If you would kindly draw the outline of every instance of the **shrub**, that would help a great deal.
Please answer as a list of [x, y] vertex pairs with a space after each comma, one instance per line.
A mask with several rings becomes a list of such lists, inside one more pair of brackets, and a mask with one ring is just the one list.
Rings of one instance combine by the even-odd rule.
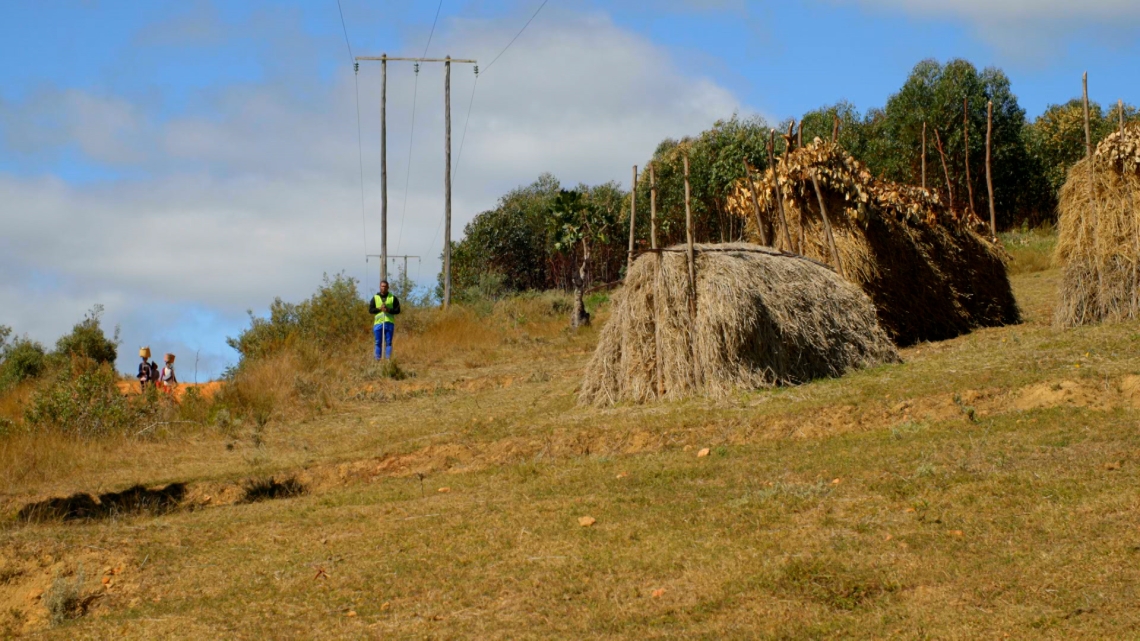
[[70, 619], [78, 618], [84, 614], [83, 609], [82, 588], [85, 576], [81, 567], [72, 578], [57, 576], [43, 596], [43, 602], [49, 614], [51, 625], [59, 625]]
[[30, 406], [25, 413], [25, 424], [31, 429], [54, 430], [80, 437], [96, 437], [122, 431], [136, 422], [138, 414], [116, 387], [116, 375], [109, 363], [98, 364], [92, 358], [72, 357], [70, 365], [54, 372], [33, 394]]
[[117, 350], [119, 343], [119, 329], [116, 327], [113, 339], [107, 338], [101, 326], [101, 318], [103, 311], [103, 305], [95, 305], [85, 316], [83, 320], [74, 326], [72, 332], [59, 338], [56, 345], [55, 354], [63, 359], [71, 357], [83, 357], [91, 359], [100, 364], [107, 363], [113, 364], [117, 357]]
[[4, 344], [0, 351], [0, 391], [28, 379], [39, 376], [46, 368], [47, 355], [45, 349], [41, 344], [26, 337], [22, 337], [9, 344]]
[[325, 350], [340, 351], [344, 344], [353, 342], [367, 333], [367, 326], [371, 324], [366, 302], [359, 297], [357, 280], [339, 273], [331, 279], [326, 274], [317, 292], [309, 299], [297, 304], [284, 302], [279, 297], [271, 304], [269, 318], [259, 318], [250, 313], [250, 326], [234, 338], [227, 338], [227, 344], [238, 352], [243, 360], [267, 356], [294, 345], [305, 344]]

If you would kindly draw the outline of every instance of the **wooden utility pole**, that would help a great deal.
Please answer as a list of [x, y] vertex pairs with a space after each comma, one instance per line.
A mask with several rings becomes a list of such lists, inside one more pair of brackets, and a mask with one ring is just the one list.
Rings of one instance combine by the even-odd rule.
[[1086, 157], [1091, 157], [1092, 149], [1089, 107], [1087, 73], [1086, 71], [1083, 75], [1083, 105], [1084, 127], [1086, 146]]
[[[413, 258], [419, 261], [421, 257], [416, 255], [399, 255], [389, 256], [369, 254], [366, 258], [376, 257], [382, 260], [403, 260], [403, 273], [406, 277], [407, 271], [407, 262], [409, 258]], [[382, 266], [381, 273], [381, 280], [387, 280], [386, 271]]]
[[757, 184], [753, 179], [751, 171], [747, 163], [747, 160], [743, 160], [745, 175], [749, 184], [749, 191], [754, 212], [755, 219], [761, 244], [765, 246], [769, 244], [766, 236], [766, 232], [762, 223], [760, 214], [760, 210], [756, 194]]
[[954, 205], [953, 191], [943, 148], [940, 140], [940, 136], [936, 127], [934, 131], [936, 140], [936, 144], [941, 158], [941, 164], [943, 169], [948, 192], [949, 208], [953, 211]]
[[381, 281], [386, 280], [387, 276], [386, 270], [387, 258], [387, 173], [386, 150], [386, 94], [387, 60], [383, 59], [381, 63], [382, 86], [381, 93], [381, 257]]
[[657, 226], [656, 203], [656, 190], [654, 165], [651, 161], [649, 168], [650, 183], [651, 233], [650, 237], [651, 245], [651, 249], [658, 249], [657, 238]]
[[970, 166], [969, 141], [968, 97], [963, 100], [964, 110], [964, 136], [965, 156], [966, 178], [969, 202], [969, 209], [970, 213], [976, 215], [974, 204]]
[[775, 190], [775, 196], [778, 206], [779, 219], [781, 231], [786, 245], [787, 251], [791, 252], [794, 251], [792, 244], [784, 210], [784, 205], [779, 180], [778, 169], [774, 153], [774, 142], [775, 130], [771, 129], [768, 147], [769, 157], [769, 162], [773, 175]]
[[628, 278], [633, 265], [635, 237], [636, 201], [637, 182], [638, 174], [636, 165], [634, 165], [632, 171], [631, 202], [628, 254], [626, 273], [626, 278]]
[[922, 154], [921, 161], [921, 184], [924, 191], [927, 187], [926, 159], [927, 153], [927, 124], [924, 120], [923, 125], [922, 141], [921, 154]]
[[443, 304], [444, 308], [449, 307], [451, 298], [451, 215], [452, 211], [451, 176], [451, 123], [450, 100], [450, 82], [451, 60], [449, 55], [444, 61], [445, 71], [444, 101], [445, 129], [445, 220], [444, 243], [444, 295]]
[[845, 277], [844, 272], [837, 248], [827, 212], [825, 202], [820, 189], [814, 168], [810, 173], [812, 182], [819, 204], [826, 237], [829, 245], [831, 256], [837, 272], [841, 277]]
[[386, 279], [387, 261], [387, 174], [386, 151], [386, 87], [387, 65], [388, 61], [398, 61], [419, 63], [443, 63], [445, 67], [445, 219], [444, 246], [444, 307], [450, 304], [451, 274], [450, 266], [451, 210], [451, 168], [450, 151], [451, 147], [450, 132], [450, 63], [477, 64], [475, 59], [454, 59], [449, 56], [442, 59], [429, 58], [391, 57], [383, 54], [379, 56], [356, 56], [355, 61], [381, 61], [382, 79], [381, 106], [381, 178], [382, 185], [381, 208], [382, 239], [381, 243], [382, 261], [381, 267], [382, 279]]
[[992, 164], [992, 133], [993, 111], [993, 105], [992, 100], [987, 103], [987, 124], [986, 147], [986, 175], [988, 194], [991, 233], [992, 237], [996, 239], [996, 218], [991, 166]]

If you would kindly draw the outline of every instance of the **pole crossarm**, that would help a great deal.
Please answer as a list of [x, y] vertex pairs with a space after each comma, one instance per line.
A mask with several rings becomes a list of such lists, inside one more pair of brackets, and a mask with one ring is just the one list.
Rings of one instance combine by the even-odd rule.
[[476, 60], [463, 59], [431, 58], [397, 57], [390, 57], [382, 55], [383, 56], [356, 56], [354, 60], [361, 61], [401, 61], [424, 62], [436, 62], [440, 63], [449, 62], [456, 63], [477, 64]]

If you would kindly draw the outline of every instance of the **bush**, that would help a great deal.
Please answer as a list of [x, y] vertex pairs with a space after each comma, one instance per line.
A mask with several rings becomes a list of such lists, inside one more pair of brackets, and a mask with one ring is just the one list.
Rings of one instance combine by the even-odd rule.
[[28, 379], [37, 377], [45, 371], [47, 363], [47, 355], [43, 345], [24, 336], [9, 344], [4, 344], [0, 351], [0, 391]]
[[101, 318], [103, 311], [103, 305], [95, 305], [85, 316], [83, 320], [75, 325], [71, 333], [63, 336], [57, 341], [55, 355], [65, 360], [71, 357], [82, 357], [91, 359], [100, 364], [106, 363], [113, 364], [117, 357], [117, 350], [119, 343], [119, 329], [116, 327], [113, 339], [108, 339], [101, 326]]
[[366, 336], [371, 322], [366, 301], [360, 299], [357, 280], [340, 273], [330, 279], [326, 273], [317, 292], [309, 299], [297, 304], [284, 302], [279, 297], [271, 304], [269, 318], [259, 318], [250, 313], [250, 326], [235, 338], [227, 338], [227, 344], [238, 352], [243, 360], [268, 356], [291, 346], [304, 344], [324, 350], [343, 351], [344, 345], [358, 341], [360, 336]]
[[52, 374], [33, 394], [30, 406], [25, 413], [25, 423], [28, 428], [39, 430], [53, 430], [84, 438], [102, 436], [122, 431], [136, 423], [139, 414], [115, 386], [117, 377], [109, 363], [98, 363], [89, 358], [73, 357], [69, 365]]

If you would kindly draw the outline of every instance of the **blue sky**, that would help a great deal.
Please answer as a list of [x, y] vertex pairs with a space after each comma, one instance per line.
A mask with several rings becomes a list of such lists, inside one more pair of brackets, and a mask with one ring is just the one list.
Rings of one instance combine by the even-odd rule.
[[[324, 273], [347, 272], [374, 288], [376, 264], [365, 264], [362, 254], [378, 252], [377, 68], [365, 63], [355, 85], [335, 0], [239, 1], [12, 0], [0, 6], [0, 259], [0, 322], [49, 344], [96, 302], [105, 305], [108, 324], [121, 324], [126, 355], [139, 343], [163, 351], [202, 352], [202, 375], [215, 375], [236, 356], [223, 342], [246, 324], [245, 309], [264, 310], [275, 295], [294, 301], [311, 293]], [[1079, 94], [1081, 72], [1088, 70], [1093, 100], [1140, 102], [1135, 92], [1140, 51], [1140, 4], [1131, 0], [814, 0], [783, 2], [663, 0], [655, 3], [551, 0], [523, 35], [478, 83], [455, 183], [455, 232], [505, 190], [551, 170], [566, 183], [627, 180], [629, 164], [643, 163], [659, 140], [697, 132], [734, 111], [778, 120], [845, 99], [862, 110], [883, 105], [918, 60], [961, 58], [1005, 69], [1029, 117]], [[442, 143], [441, 70], [426, 66], [419, 76], [393, 64], [389, 81], [390, 253], [416, 253], [426, 258], [412, 276], [429, 283], [438, 269]], [[533, 13], [539, 1], [444, 1], [428, 54], [477, 57], [485, 67]], [[422, 55], [438, 2], [341, 0], [355, 53]], [[456, 154], [475, 80], [471, 70], [458, 65], [453, 72], [453, 124]], [[358, 158], [355, 87], [359, 89], [364, 153]], [[364, 167], [364, 215], [361, 211], [360, 161]], [[413, 94], [417, 125], [411, 136]]]

